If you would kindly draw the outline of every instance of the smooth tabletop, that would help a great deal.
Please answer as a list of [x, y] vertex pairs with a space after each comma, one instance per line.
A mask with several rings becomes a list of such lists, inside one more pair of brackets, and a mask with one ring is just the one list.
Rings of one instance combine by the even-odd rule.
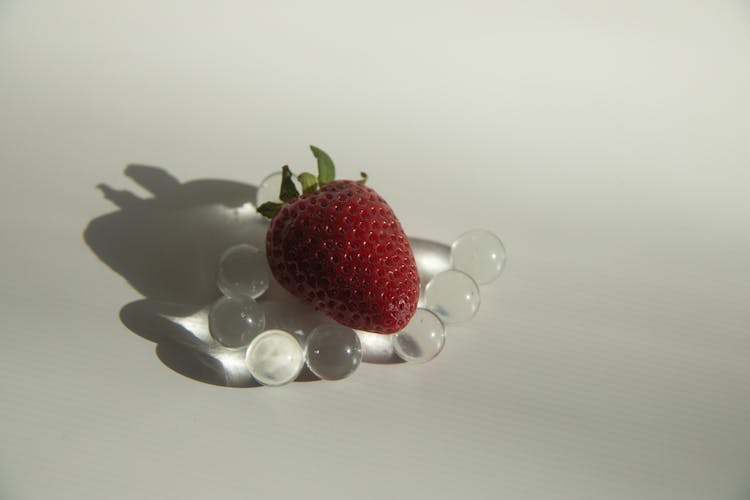
[[[736, 500], [750, 499], [750, 223], [750, 4], [738, 0], [378, 2], [317, 1], [6, 1], [0, 2], [0, 258], [0, 499], [13, 500], [222, 498]], [[392, 207], [409, 235], [439, 249], [471, 227], [498, 233], [508, 250], [507, 267], [497, 282], [482, 287], [482, 304], [473, 322], [449, 328], [445, 350], [429, 364], [411, 365], [373, 356], [350, 378], [336, 383], [307, 379], [278, 388], [256, 387], [218, 353], [200, 348], [206, 324], [202, 309], [217, 293], [211, 281], [217, 255], [232, 241], [262, 241], [264, 229], [248, 205], [263, 177], [287, 164], [297, 171], [315, 169], [309, 143], [332, 154], [341, 177], [358, 178], [361, 170]]]

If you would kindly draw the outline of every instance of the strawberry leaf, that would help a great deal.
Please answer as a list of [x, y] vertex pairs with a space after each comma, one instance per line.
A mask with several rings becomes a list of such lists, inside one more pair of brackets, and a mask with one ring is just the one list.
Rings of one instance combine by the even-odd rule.
[[302, 186], [303, 194], [307, 194], [314, 193], [318, 191], [318, 178], [312, 174], [305, 172], [297, 177]]
[[360, 172], [361, 177], [363, 177], [359, 180], [355, 182], [365, 185], [368, 179], [368, 177], [367, 173], [363, 172]]
[[289, 202], [295, 198], [299, 197], [299, 193], [293, 181], [293, 175], [287, 165], [282, 166], [282, 179], [279, 198], [283, 202]]
[[282, 203], [270, 202], [266, 202], [261, 205], [257, 210], [260, 214], [269, 219], [271, 219], [279, 212], [282, 207]]
[[321, 186], [331, 182], [335, 179], [335, 167], [333, 161], [327, 153], [315, 146], [311, 145], [310, 148], [318, 163], [318, 181]]

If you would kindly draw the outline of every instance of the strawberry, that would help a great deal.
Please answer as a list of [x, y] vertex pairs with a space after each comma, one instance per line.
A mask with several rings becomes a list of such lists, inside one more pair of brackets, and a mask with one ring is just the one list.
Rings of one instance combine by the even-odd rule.
[[408, 240], [399, 222], [388, 204], [370, 187], [365, 186], [366, 176], [363, 172], [361, 181], [334, 180], [334, 165], [330, 157], [318, 148], [310, 146], [318, 162], [318, 177], [305, 172], [297, 177], [303, 188], [303, 194], [299, 194], [292, 180], [292, 174], [287, 165], [282, 170], [281, 203], [267, 202], [257, 209], [271, 221], [266, 238], [266, 253], [273, 276], [286, 290], [343, 325], [356, 329], [380, 333], [394, 333], [403, 329], [415, 313], [419, 294], [419, 280], [415, 260]]

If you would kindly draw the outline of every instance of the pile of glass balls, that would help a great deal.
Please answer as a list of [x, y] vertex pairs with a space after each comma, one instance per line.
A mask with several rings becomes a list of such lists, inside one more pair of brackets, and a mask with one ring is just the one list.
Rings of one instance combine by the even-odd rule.
[[[324, 380], [339, 380], [350, 376], [360, 365], [363, 355], [362, 343], [356, 330], [335, 323], [322, 321], [307, 331], [266, 327], [268, 310], [256, 300], [269, 290], [271, 278], [264, 252], [247, 243], [229, 247], [221, 256], [218, 263], [217, 284], [223, 295], [211, 307], [208, 315], [210, 335], [227, 349], [244, 349], [247, 369], [256, 381], [266, 386], [280, 386], [295, 380], [306, 365], [313, 374]], [[417, 311], [407, 326], [400, 332], [387, 336], [396, 355], [406, 362], [421, 363], [434, 359], [444, 348], [446, 336], [445, 325], [467, 322], [474, 317], [480, 306], [480, 286], [496, 281], [504, 268], [506, 257], [505, 248], [498, 237], [485, 230], [476, 229], [464, 233], [451, 244], [450, 268], [435, 275], [426, 285]], [[274, 200], [272, 185], [278, 186], [278, 173], [261, 182], [257, 203]]]

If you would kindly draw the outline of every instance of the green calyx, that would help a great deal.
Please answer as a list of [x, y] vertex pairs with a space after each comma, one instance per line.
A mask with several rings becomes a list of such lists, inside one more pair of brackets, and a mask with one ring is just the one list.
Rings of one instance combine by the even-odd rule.
[[[321, 149], [311, 145], [310, 148], [314, 156], [317, 160], [318, 176], [307, 172], [303, 172], [296, 177], [301, 185], [303, 195], [317, 193], [321, 187], [335, 180], [335, 166], [333, 161], [329, 155]], [[284, 203], [287, 203], [301, 196], [293, 180], [294, 176], [288, 166], [285, 164], [282, 168], [282, 178], [279, 198], [282, 203], [274, 202], [267, 202], [258, 207], [257, 211], [265, 217], [269, 219], [273, 218], [281, 209]], [[356, 182], [364, 184], [368, 177], [366, 173], [361, 172], [362, 179]]]
[[319, 188], [320, 183], [319, 178], [307, 172], [305, 172], [297, 176], [298, 181], [300, 182], [303, 190], [303, 194], [307, 194], [317, 192]]
[[335, 167], [332, 159], [326, 152], [312, 145], [311, 144], [310, 148], [318, 163], [318, 182], [321, 186], [331, 182], [335, 179]]

